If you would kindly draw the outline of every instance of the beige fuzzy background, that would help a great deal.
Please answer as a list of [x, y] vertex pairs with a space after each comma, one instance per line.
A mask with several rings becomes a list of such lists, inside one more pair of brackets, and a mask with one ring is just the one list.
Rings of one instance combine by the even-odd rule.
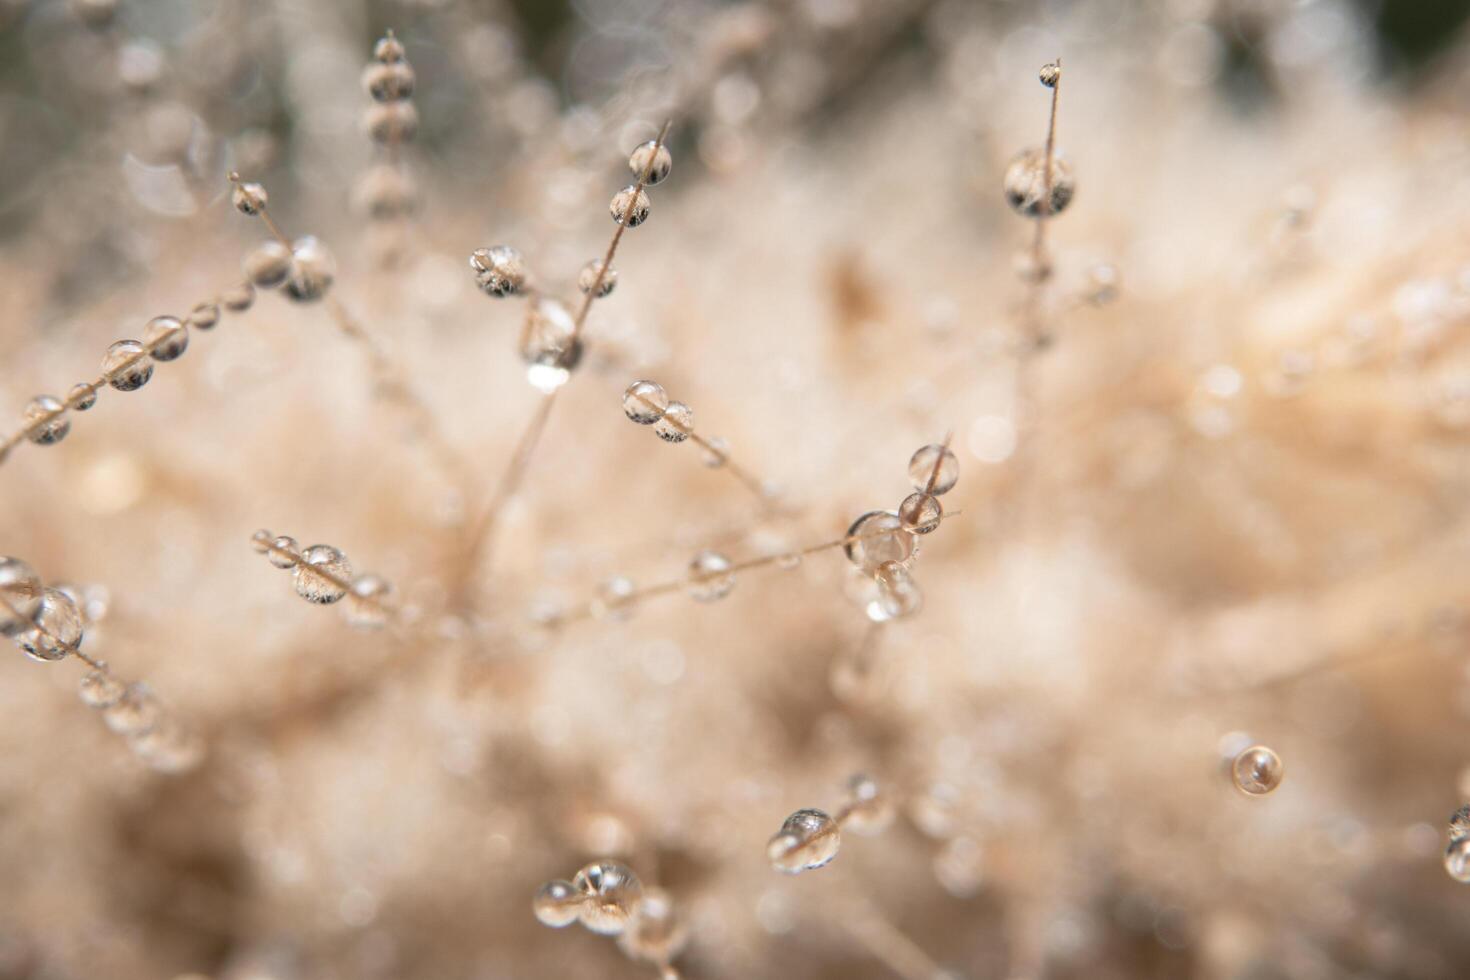
[[[11, 656], [0, 672], [0, 977], [246, 980], [652, 978], [659, 970], [582, 928], [546, 929], [531, 913], [537, 887], [608, 858], [668, 892], [689, 939], [672, 964], [683, 978], [1301, 979], [1470, 976], [1470, 888], [1445, 873], [1446, 817], [1470, 797], [1470, 663], [1464, 657], [1470, 521], [1470, 50], [1462, 3], [1236, 0], [1021, 2], [862, 0], [476, 2], [0, 0], [0, 406], [17, 421], [28, 399], [95, 377], [106, 346], [228, 290], [267, 228], [231, 208], [227, 171], [260, 181], [287, 236], [318, 235], [337, 259], [329, 300], [301, 305], [267, 289], [130, 394], [106, 390], [58, 446], [17, 445], [0, 466], [0, 552], [92, 592], [84, 651], [150, 687], [207, 750], [187, 774], [153, 772], [75, 696], [84, 665]], [[468, 543], [540, 402], [516, 349], [527, 300], [481, 295], [466, 260], [480, 246], [515, 245], [544, 292], [578, 304], [577, 270], [606, 249], [628, 152], [669, 119], [673, 172], [618, 248], [616, 291], [591, 306], [583, 361], [561, 393], [489, 547], [468, 560]], [[841, 549], [743, 571], [718, 603], [658, 594], [619, 616], [538, 625], [553, 610], [578, 610], [615, 574], [647, 586], [679, 578], [701, 547], [742, 561], [836, 540], [861, 512], [898, 507], [913, 450], [952, 434], [962, 476], [910, 570], [925, 599], [915, 616], [870, 626]], [[420, 200], [407, 221], [370, 221], [354, 188], [388, 154], [363, 135], [362, 70], [390, 26], [417, 73], [418, 137], [393, 154]], [[257, 528], [333, 545], [394, 584], [399, 624], [373, 633], [309, 603], [250, 544]], [[1001, 177], [1014, 154], [1045, 141], [1050, 96], [1036, 72], [1061, 56], [1056, 142], [1077, 176], [1076, 200], [1046, 223], [1053, 275], [1037, 285], [1020, 276], [1035, 224], [1006, 207]], [[792, 878], [771, 869], [766, 842], [793, 809], [838, 809], [853, 773], [871, 773], [899, 813], [880, 836], [846, 835], [831, 865]], [[692, 407], [699, 435], [728, 439], [732, 462], [770, 486], [768, 499], [623, 418], [623, 387], [646, 376]], [[1242, 732], [1279, 752], [1287, 776], [1270, 796], [1238, 794], [1221, 766]]]

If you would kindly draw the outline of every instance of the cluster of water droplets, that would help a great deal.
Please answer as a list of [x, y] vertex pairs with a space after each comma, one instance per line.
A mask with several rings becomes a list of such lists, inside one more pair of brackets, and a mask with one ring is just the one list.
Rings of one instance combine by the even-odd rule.
[[940, 497], [954, 488], [959, 476], [958, 459], [947, 445], [931, 444], [920, 448], [911, 457], [908, 470], [913, 492], [902, 501], [896, 511], [874, 510], [859, 516], [848, 528], [844, 550], [854, 569], [848, 592], [873, 622], [885, 622], [914, 614], [922, 605], [922, 594], [909, 569], [918, 552], [920, 539], [938, 528], [944, 515]]
[[688, 943], [688, 931], [669, 893], [660, 887], [645, 888], [635, 873], [624, 864], [610, 860], [600, 860], [586, 865], [569, 880], [559, 879], [546, 882], [538, 889], [532, 904], [534, 914], [541, 923], [556, 929], [579, 923], [592, 932], [616, 937], [620, 947], [629, 958], [666, 968]]
[[370, 630], [382, 628], [394, 617], [392, 584], [376, 573], [355, 574], [350, 561], [341, 550], [331, 545], [319, 544], [302, 548], [292, 537], [273, 535], [269, 530], [260, 529], [252, 537], [252, 544], [257, 553], [264, 555], [275, 567], [291, 571], [295, 592], [308, 602], [325, 605], [347, 600], [343, 607], [347, 622], [356, 628]]
[[894, 802], [871, 777], [859, 774], [849, 779], [847, 799], [835, 818], [822, 809], [803, 808], [789, 815], [767, 845], [767, 855], [774, 869], [790, 875], [826, 866], [836, 856], [841, 845], [841, 834], [844, 829], [865, 836], [878, 835], [891, 825], [895, 812]]
[[39, 662], [57, 662], [73, 655], [87, 662], [89, 669], [79, 682], [78, 693], [84, 704], [99, 711], [107, 728], [126, 738], [132, 751], [149, 766], [163, 772], [180, 772], [195, 767], [202, 757], [204, 748], [197, 737], [183, 728], [166, 710], [146, 685], [121, 682], [102, 662], [79, 653], [86, 629], [105, 616], [108, 605], [105, 592], [63, 584], [48, 587], [28, 564], [14, 557], [0, 557], [0, 634], [9, 637], [28, 657]]
[[[611, 263], [612, 248], [605, 257], [589, 260], [578, 273], [576, 285], [585, 298], [581, 311], [574, 315], [565, 303], [532, 290], [524, 256], [512, 246], [502, 244], [474, 250], [468, 260], [477, 285], [486, 295], [499, 299], [530, 293], [530, 301], [520, 334], [519, 353], [526, 365], [528, 384], [547, 395], [564, 385], [582, 360], [583, 347], [581, 333], [588, 302], [610, 295], [618, 282], [618, 273]], [[647, 220], [651, 204], [645, 189], [665, 180], [671, 171], [672, 161], [668, 148], [658, 141], [647, 141], [634, 149], [627, 164], [637, 181], [617, 193], [609, 206], [613, 219], [624, 228], [637, 227]]]

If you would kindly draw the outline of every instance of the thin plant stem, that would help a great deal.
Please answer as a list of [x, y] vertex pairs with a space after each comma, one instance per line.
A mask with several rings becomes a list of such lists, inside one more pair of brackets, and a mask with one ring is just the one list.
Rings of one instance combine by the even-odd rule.
[[1059, 70], [1051, 92], [1049, 120], [1045, 149], [1045, 157], [1043, 177], [1043, 193], [1037, 217], [1032, 247], [1033, 259], [1041, 279], [1047, 278], [1050, 273], [1050, 262], [1045, 249], [1046, 220], [1051, 214], [1051, 199], [1053, 184], [1053, 169], [1055, 153], [1055, 135], [1061, 79], [1061, 60], [1059, 56], [1053, 62]]
[[262, 549], [261, 553], [275, 556], [290, 561], [292, 570], [298, 568], [327, 582], [351, 596], [353, 600], [367, 603], [382, 611], [394, 622], [398, 620], [399, 610], [397, 606], [384, 601], [378, 595], [359, 595], [354, 591], [352, 581], [336, 574], [325, 568], [305, 562], [300, 554], [277, 545], [273, 539], [259, 539], [254, 542]]
[[1011, 502], [1017, 511], [1016, 520], [1023, 527], [1027, 521], [1026, 490], [1035, 453], [1025, 439], [1038, 428], [1039, 401], [1037, 393], [1034, 362], [1038, 352], [1048, 339], [1042, 313], [1043, 295], [1052, 270], [1046, 247], [1047, 219], [1051, 216], [1057, 118], [1061, 81], [1061, 59], [1054, 60], [1059, 72], [1052, 88], [1043, 169], [1043, 191], [1036, 218], [1032, 248], [1033, 278], [1028, 291], [1025, 316], [1025, 333], [1018, 356], [1016, 372], [1016, 401], [1014, 426], [1016, 434], [1014, 497]]
[[[605, 253], [597, 276], [590, 289], [585, 292], [582, 303], [574, 319], [573, 340], [579, 338], [594, 299], [600, 295], [604, 280], [608, 272], [612, 267], [612, 262], [626, 228], [628, 215], [624, 214], [618, 222]], [[665, 121], [656, 138], [653, 152], [649, 156], [649, 165], [639, 176], [632, 197], [634, 203], [647, 184], [652, 167], [656, 165], [659, 150], [663, 147], [672, 122], [671, 118]]]
[[765, 504], [769, 504], [770, 498], [763, 485], [757, 478], [734, 462], [729, 453], [715, 445], [692, 428], [663, 413], [662, 409], [653, 401], [640, 393], [634, 392], [633, 397], [644, 405], [659, 412], [661, 420], [666, 422], [682, 433], [689, 439], [718, 460], [718, 468], [728, 470], [737, 481]]
[[[727, 577], [742, 571], [766, 567], [786, 561], [799, 560], [807, 556], [881, 536], [906, 532], [889, 529], [877, 529], [843, 537], [791, 551], [778, 552], [733, 563], [728, 568], [714, 572], [697, 572], [639, 589], [619, 598], [616, 604], [618, 608], [627, 608], [650, 598], [677, 592], [689, 586]], [[548, 620], [545, 625], [555, 628], [574, 622], [593, 618], [595, 603], [589, 602], [572, 611]], [[960, 516], [961, 510], [943, 514], [940, 522]]]
[[113, 676], [107, 663], [84, 652], [76, 645], [67, 642], [46, 628], [38, 621], [28, 617], [9, 600], [4, 594], [0, 592], [0, 603], [11, 617], [17, 620], [30, 622], [32, 627], [44, 635], [58, 647], [73, 655], [94, 669], [108, 675]]
[[4, 463], [10, 451], [57, 418], [69, 411], [73, 411], [89, 394], [98, 395], [113, 377], [121, 374], [141, 362], [148, 360], [159, 346], [173, 339], [166, 335], [151, 343], [142, 343], [140, 352], [128, 356], [109, 372], [103, 372], [85, 384], [87, 388], [74, 391], [62, 400], [62, 407], [39, 416], [34, 420], [22, 426], [0, 441], [0, 464]]
[[484, 555], [493, 554], [493, 542], [499, 519], [504, 508], [517, 491], [529, 467], [529, 463], [546, 427], [559, 388], [543, 395], [529, 424], [523, 432], [509, 463], [502, 474], [490, 503], [467, 531], [469, 546], [463, 559], [463, 572], [464, 592], [461, 596], [461, 605], [468, 605], [469, 592], [476, 577], [475, 572]]
[[941, 968], [925, 950], [885, 918], [870, 908], [864, 907], [860, 915], [844, 918], [844, 924], [848, 932], [876, 958], [904, 980], [932, 980], [942, 973]]
[[[417, 430], [422, 433], [435, 460], [452, 482], [463, 490], [467, 484], [467, 467], [444, 434], [437, 417], [397, 368], [393, 360], [386, 355], [374, 337], [333, 293], [326, 297], [326, 307], [341, 333], [364, 350], [372, 370], [382, 384], [393, 393], [397, 401], [411, 418]], [[263, 203], [256, 213], [273, 237], [290, 252], [294, 246]], [[233, 172], [228, 176], [232, 183], [240, 183], [240, 174]]]
[[[487, 507], [470, 526], [467, 535], [469, 543], [462, 561], [461, 605], [467, 605], [478, 577], [477, 570], [483, 562], [493, 558], [494, 536], [502, 511], [520, 487], [546, 426], [560, 387], [543, 395], [541, 403], [533, 415], [497, 485], [496, 491]], [[606, 250], [596, 279], [586, 292], [573, 322], [572, 344], [579, 340], [594, 298], [598, 296], [628, 224], [626, 214], [617, 223]], [[648, 177], [673, 121], [667, 119], [659, 131], [648, 167], [639, 176], [633, 195], [634, 202], [648, 183]]]
[[343, 335], [363, 349], [371, 369], [383, 389], [391, 393], [393, 399], [409, 418], [414, 430], [422, 436], [431, 454], [445, 475], [462, 491], [469, 483], [468, 468], [463, 458], [454, 448], [439, 423], [439, 418], [398, 369], [393, 359], [389, 357], [375, 339], [335, 295], [328, 295], [325, 306]]

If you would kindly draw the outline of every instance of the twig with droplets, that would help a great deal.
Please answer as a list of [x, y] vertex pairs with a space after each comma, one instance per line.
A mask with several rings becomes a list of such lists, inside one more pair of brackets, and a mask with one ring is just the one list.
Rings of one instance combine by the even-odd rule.
[[961, 512], [944, 513], [937, 497], [956, 485], [959, 463], [946, 444], [921, 447], [910, 460], [910, 479], [916, 491], [901, 504], [898, 512], [870, 511], [854, 521], [844, 536], [795, 550], [779, 552], [735, 562], [719, 552], [706, 549], [695, 554], [684, 576], [639, 589], [626, 578], [618, 577], [605, 584], [602, 595], [570, 611], [542, 617], [541, 624], [554, 629], [578, 621], [624, 614], [648, 599], [687, 589], [691, 596], [700, 601], [716, 601], [733, 590], [736, 572], [773, 566], [794, 570], [806, 556], [842, 547], [851, 562], [876, 582], [880, 593], [867, 610], [870, 620], [887, 621], [916, 611], [921, 597], [905, 565], [917, 551], [917, 538], [933, 531], [945, 520]]
[[416, 134], [417, 113], [411, 100], [416, 82], [415, 72], [407, 60], [404, 47], [391, 29], [375, 43], [371, 62], [363, 72], [363, 87], [374, 102], [365, 118], [367, 132], [380, 149], [381, 159], [363, 174], [355, 187], [354, 202], [372, 223], [370, 240], [377, 252], [376, 260], [384, 267], [395, 265], [404, 254], [406, 221], [417, 204], [417, 187], [412, 177], [401, 164], [401, 147]]
[[[541, 401], [521, 437], [486, 507], [468, 527], [466, 548], [460, 560], [461, 606], [470, 606], [479, 568], [493, 552], [496, 529], [504, 508], [519, 490], [549, 419], [557, 395], [581, 358], [581, 336], [593, 300], [609, 295], [617, 279], [612, 263], [626, 229], [644, 223], [648, 214], [646, 188], [667, 178], [672, 165], [665, 143], [672, 121], [665, 121], [655, 140], [639, 145], [629, 158], [637, 180], [614, 196], [611, 208], [616, 227], [602, 258], [587, 264], [578, 280], [584, 296], [578, 312], [565, 324], [555, 310], [539, 311], [540, 296], [532, 293], [521, 345], [522, 355], [528, 363], [528, 376], [542, 391]], [[472, 253], [471, 265], [481, 290], [498, 299], [524, 292], [527, 280], [521, 254], [508, 246], [497, 246]], [[541, 330], [531, 318], [540, 316], [545, 321]]]
[[0, 557], [0, 635], [9, 636], [22, 651], [37, 662], [55, 662], [72, 655], [91, 668], [79, 684], [78, 692], [82, 702], [101, 711], [108, 729], [126, 738], [131, 749], [145, 763], [159, 772], [178, 773], [194, 768], [203, 757], [203, 743], [166, 710], [144, 683], [125, 683], [115, 675], [108, 663], [80, 649], [88, 620], [69, 586], [45, 587], [32, 568], [16, 558]]
[[292, 572], [294, 586], [298, 595], [312, 603], [328, 605], [349, 597], [345, 608], [345, 616], [349, 624], [359, 629], [370, 630], [402, 625], [401, 609], [392, 601], [393, 589], [388, 581], [375, 574], [355, 575], [345, 554], [333, 546], [320, 544], [301, 549], [290, 536], [277, 536], [262, 528], [252, 535], [252, 544], [257, 553], [264, 555], [275, 567]]
[[1035, 225], [1026, 277], [1028, 284], [1023, 330], [1016, 370], [1015, 427], [1018, 442], [1014, 458], [1016, 478], [1013, 482], [1013, 503], [1024, 512], [1025, 491], [1032, 454], [1025, 448], [1024, 441], [1036, 428], [1035, 355], [1049, 344], [1051, 339], [1043, 322], [1043, 302], [1045, 287], [1052, 274], [1052, 263], [1046, 249], [1046, 232], [1049, 219], [1066, 207], [1073, 195], [1070, 172], [1058, 176], [1059, 161], [1056, 149], [1056, 132], [1062, 62], [1058, 59], [1041, 67], [1038, 80], [1051, 91], [1046, 142], [1039, 158], [1035, 150], [1024, 151], [1012, 161], [1005, 175], [1005, 192], [1009, 205], [1021, 215], [1033, 218]]
[[1045, 236], [1048, 218], [1052, 215], [1052, 204], [1055, 152], [1055, 137], [1061, 77], [1061, 59], [1059, 57], [1041, 69], [1039, 76], [1042, 83], [1051, 89], [1048, 127], [1045, 145], [1042, 179], [1042, 196], [1036, 220], [1032, 251], [1038, 283], [1048, 278], [1052, 270], [1049, 257], [1045, 249]]
[[49, 395], [35, 396], [25, 409], [21, 426], [0, 441], [0, 464], [4, 463], [13, 448], [26, 441], [42, 446], [56, 445], [72, 430], [68, 413], [89, 411], [94, 406], [102, 389], [109, 385], [119, 392], [135, 391], [151, 380], [155, 364], [169, 362], [181, 356], [188, 347], [190, 327], [200, 330], [211, 330], [221, 319], [221, 307], [232, 312], [244, 312], [254, 304], [255, 289], [247, 280], [228, 289], [216, 298], [197, 304], [185, 319], [166, 315], [155, 317], [144, 328], [143, 341], [120, 340], [110, 346], [103, 359], [101, 372], [93, 379], [75, 384], [63, 400]]
[[672, 964], [688, 943], [688, 931], [677, 912], [671, 895], [660, 887], [645, 887], [630, 868], [616, 861], [600, 860], [584, 866], [570, 881], [559, 879], [545, 882], [535, 895], [532, 904], [534, 914], [542, 924], [555, 928], [564, 928], [576, 922], [596, 933], [617, 937], [619, 947], [631, 959], [649, 964], [656, 969], [661, 980], [680, 980], [682, 973]]
[[397, 406], [410, 421], [413, 432], [423, 438], [433, 458], [453, 485], [462, 490], [467, 481], [466, 466], [441, 430], [438, 418], [379, 344], [334, 294], [326, 295], [336, 278], [333, 258], [316, 238], [309, 236], [292, 243], [268, 210], [268, 195], [260, 184], [243, 182], [237, 172], [228, 176], [234, 186], [233, 201], [242, 214], [259, 217], [276, 241], [263, 244], [247, 258], [247, 272], [259, 287], [282, 286], [286, 296], [301, 303], [325, 298], [325, 305], [339, 331], [364, 352], [375, 381], [375, 392]]
[[732, 460], [725, 440], [718, 437], [706, 438], [694, 429], [692, 410], [684, 403], [670, 400], [660, 384], [648, 380], [638, 380], [629, 385], [623, 396], [623, 410], [631, 421], [641, 425], [652, 425], [656, 434], [665, 442], [675, 444], [689, 440], [706, 452], [706, 466], [725, 470], [764, 504], [770, 506], [770, 495], [766, 487], [751, 474]]

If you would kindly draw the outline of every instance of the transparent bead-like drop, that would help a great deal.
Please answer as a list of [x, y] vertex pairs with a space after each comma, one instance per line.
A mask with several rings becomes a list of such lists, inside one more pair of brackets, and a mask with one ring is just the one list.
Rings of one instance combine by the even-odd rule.
[[904, 532], [902, 519], [895, 513], [887, 511], [871, 511], [858, 517], [848, 529], [844, 549], [849, 561], [873, 575], [886, 562], [908, 562], [918, 550], [915, 536]]
[[295, 566], [299, 557], [299, 547], [294, 538], [287, 536], [278, 536], [273, 541], [273, 549], [268, 551], [267, 557], [273, 566], [282, 569], [289, 569]]
[[1097, 263], [1088, 269], [1088, 279], [1084, 297], [1088, 303], [1098, 306], [1106, 305], [1116, 299], [1120, 288], [1120, 275], [1116, 266], [1109, 263]]
[[242, 269], [245, 276], [254, 286], [264, 289], [274, 288], [281, 285], [291, 272], [292, 252], [282, 242], [272, 239], [260, 243], [247, 254], [242, 264]]
[[50, 445], [60, 442], [70, 432], [71, 424], [64, 403], [51, 395], [40, 395], [32, 399], [23, 411], [23, 423], [27, 429], [27, 438], [33, 443], [39, 445]]
[[63, 659], [80, 644], [83, 634], [83, 625], [81, 612], [74, 600], [61, 590], [48, 588], [43, 591], [39, 607], [33, 617], [34, 627], [19, 634], [18, 643], [29, 656], [38, 661], [55, 661]]
[[193, 328], [203, 330], [210, 330], [218, 324], [221, 315], [219, 305], [212, 303], [201, 303], [192, 310], [187, 319], [188, 325]]
[[1451, 839], [1470, 835], [1470, 804], [1466, 804], [1457, 809], [1450, 817], [1448, 825], [1448, 831]]
[[390, 31], [382, 38], [377, 41], [374, 47], [373, 55], [376, 60], [382, 63], [390, 63], [403, 60], [405, 56], [405, 48]]
[[162, 708], [149, 690], [140, 684], [134, 684], [129, 686], [117, 701], [103, 709], [103, 719], [108, 728], [117, 734], [132, 735], [149, 730], [158, 723], [162, 715]]
[[618, 941], [621, 948], [633, 958], [655, 963], [665, 963], [677, 956], [687, 944], [689, 934], [668, 892], [660, 888], [650, 888], [645, 890], [632, 923]]
[[84, 412], [89, 410], [95, 406], [98, 395], [98, 388], [89, 382], [82, 382], [73, 386], [67, 397], [67, 402], [75, 411]]
[[875, 576], [877, 595], [867, 606], [866, 611], [869, 619], [875, 622], [886, 622], [912, 615], [922, 607], [922, 592], [906, 567], [895, 561], [889, 561], [880, 566]]
[[225, 308], [233, 312], [242, 312], [249, 309], [255, 301], [256, 293], [254, 286], [247, 281], [227, 289], [221, 296], [221, 301]]
[[657, 423], [669, 406], [669, 399], [663, 387], [654, 381], [640, 380], [632, 383], [625, 390], [622, 403], [625, 413], [630, 420], [641, 425], [649, 425]]
[[414, 70], [404, 61], [398, 60], [393, 62], [372, 64], [365, 69], [362, 80], [365, 91], [377, 102], [387, 103], [401, 101], [410, 98], [415, 88], [416, 77]]
[[1281, 784], [1284, 774], [1284, 767], [1274, 750], [1262, 745], [1254, 745], [1237, 754], [1231, 766], [1232, 779], [1236, 787], [1245, 794], [1255, 796], [1266, 795], [1273, 791]]
[[133, 340], [124, 340], [111, 344], [102, 362], [102, 370], [108, 382], [114, 389], [124, 392], [137, 390], [147, 383], [153, 375], [154, 366], [143, 344]]
[[290, 269], [285, 285], [285, 292], [292, 299], [299, 302], [308, 302], [320, 299], [332, 285], [335, 275], [335, 262], [331, 254], [315, 236], [306, 236], [293, 242]]
[[353, 573], [351, 566], [345, 555], [335, 547], [320, 544], [308, 547], [301, 554], [301, 561], [294, 565], [293, 574], [294, 585], [298, 595], [310, 602], [321, 604], [335, 603], [344, 597], [348, 590], [342, 583], [351, 582]]
[[711, 550], [702, 550], [695, 555], [690, 564], [688, 590], [690, 595], [698, 601], [707, 602], [717, 601], [730, 593], [735, 583], [735, 573], [731, 571], [732, 563], [726, 556]]
[[596, 619], [620, 621], [628, 619], [633, 611], [631, 599], [635, 592], [635, 585], [629, 577], [619, 575], [611, 577], [600, 584], [596, 598], [590, 603], [590, 614]]
[[580, 291], [598, 298], [607, 296], [614, 290], [618, 277], [617, 269], [609, 267], [604, 274], [602, 259], [594, 259], [585, 264], [579, 272], [578, 283]]
[[528, 312], [528, 319], [523, 331], [520, 353], [527, 366], [527, 379], [533, 388], [548, 394], [564, 385], [580, 362], [583, 348], [576, 328], [575, 320], [561, 303], [551, 299], [539, 298]]
[[29, 628], [41, 604], [43, 588], [41, 579], [29, 565], [18, 559], [10, 557], [0, 557], [0, 635], [13, 636]]
[[664, 441], [673, 444], [685, 441], [694, 429], [694, 414], [688, 406], [678, 401], [670, 401], [655, 424], [654, 433]]
[[418, 112], [413, 103], [408, 101], [399, 101], [374, 105], [366, 114], [364, 126], [369, 137], [379, 144], [397, 143], [414, 140], [419, 122]]
[[1444, 860], [1446, 870], [1453, 879], [1462, 883], [1470, 883], [1470, 836], [1462, 836], [1450, 841], [1446, 850]]
[[928, 534], [938, 528], [943, 518], [942, 506], [937, 497], [921, 492], [914, 492], [901, 503], [898, 511], [904, 530], [914, 534]]
[[518, 250], [510, 246], [499, 245], [488, 248], [477, 249], [470, 255], [470, 265], [479, 288], [488, 295], [497, 298], [503, 298], [519, 292], [523, 289], [526, 279], [524, 259]]
[[146, 326], [144, 333], [144, 345], [148, 348], [153, 359], [160, 362], [167, 362], [177, 359], [186, 351], [189, 341], [188, 329], [182, 321], [172, 316], [154, 317]]
[[636, 911], [642, 895], [642, 883], [628, 867], [616, 862], [602, 861], [590, 864], [578, 871], [572, 882], [573, 887], [584, 897], [579, 909], [579, 916], [583, 925], [591, 931], [607, 935], [617, 935], [624, 931]]
[[1055, 88], [1060, 79], [1061, 71], [1060, 66], [1054, 63], [1047, 63], [1041, 67], [1038, 78], [1042, 85], [1048, 88]]
[[123, 695], [126, 689], [124, 684], [108, 674], [93, 669], [83, 676], [78, 685], [78, 694], [83, 703], [96, 708], [105, 708], [117, 702]]
[[555, 928], [561, 928], [570, 925], [578, 919], [581, 907], [585, 897], [572, 883], [564, 880], [555, 880], [544, 883], [538, 890], [533, 900], [533, 910], [536, 917], [542, 924]]
[[668, 148], [654, 140], [650, 140], [639, 145], [630, 154], [628, 164], [634, 179], [643, 181], [647, 185], [655, 185], [666, 179], [671, 172], [672, 158]]
[[646, 193], [631, 185], [616, 193], [610, 203], [610, 212], [615, 222], [631, 227], [637, 227], [647, 220], [650, 210], [650, 199]]
[[248, 182], [236, 182], [232, 191], [232, 201], [237, 210], [246, 215], [256, 215], [266, 208], [269, 196], [263, 186], [258, 183]]
[[393, 592], [390, 582], [375, 574], [363, 574], [354, 579], [345, 609], [346, 618], [349, 624], [359, 629], [372, 630], [379, 629], [386, 625], [390, 617], [388, 602]]
[[358, 182], [353, 193], [354, 206], [361, 212], [376, 220], [389, 220], [411, 214], [418, 205], [418, 188], [413, 178], [401, 168], [390, 164], [380, 164], [367, 171]]
[[706, 445], [701, 446], [701, 461], [707, 468], [716, 469], [722, 467], [729, 461], [729, 444], [727, 440], [719, 436], [708, 438]]
[[1027, 217], [1035, 217], [1045, 212], [1051, 215], [1061, 214], [1070, 203], [1075, 193], [1075, 180], [1070, 163], [1058, 153], [1054, 153], [1052, 162], [1050, 206], [1048, 210], [1043, 203], [1045, 192], [1045, 170], [1046, 154], [1044, 149], [1033, 148], [1024, 151], [1013, 158], [1004, 175], [1004, 193], [1007, 202], [1013, 210]]
[[793, 874], [822, 867], [831, 861], [837, 853], [841, 842], [838, 824], [825, 812], [818, 809], [801, 809], [788, 816], [781, 828], [768, 844], [768, 856], [774, 868], [784, 873]]
[[130, 736], [129, 745], [136, 755], [155, 771], [177, 774], [193, 769], [203, 757], [203, 745], [200, 739], [173, 723], [165, 722]]
[[885, 793], [874, 779], [864, 774], [857, 774], [850, 779], [848, 786], [849, 798], [844, 811], [843, 828], [851, 830], [861, 835], [875, 835], [887, 829], [893, 821], [895, 810], [891, 797]]
[[959, 475], [959, 466], [957, 457], [950, 449], [937, 444], [923, 446], [914, 453], [909, 462], [909, 475], [911, 483], [916, 491], [936, 496], [946, 494], [956, 485]]

